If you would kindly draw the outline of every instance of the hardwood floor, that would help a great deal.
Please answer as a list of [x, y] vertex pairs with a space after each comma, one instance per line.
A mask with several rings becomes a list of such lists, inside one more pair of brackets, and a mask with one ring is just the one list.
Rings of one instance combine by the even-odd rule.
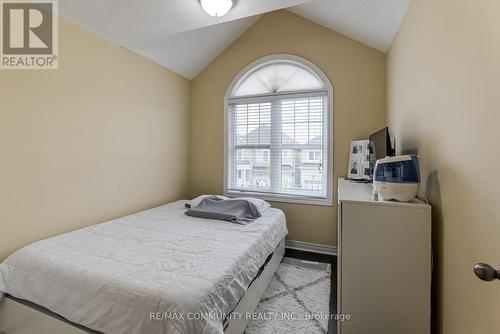
[[[335, 314], [337, 311], [337, 288], [336, 284], [337, 276], [337, 257], [332, 255], [321, 254], [286, 248], [285, 252], [285, 256], [288, 257], [295, 258], [303, 260], [330, 263], [332, 267], [331, 287], [330, 300], [330, 309], [329, 311], [331, 315]], [[328, 334], [336, 334], [337, 332], [336, 324], [335, 320], [331, 319], [329, 323], [328, 330]]]

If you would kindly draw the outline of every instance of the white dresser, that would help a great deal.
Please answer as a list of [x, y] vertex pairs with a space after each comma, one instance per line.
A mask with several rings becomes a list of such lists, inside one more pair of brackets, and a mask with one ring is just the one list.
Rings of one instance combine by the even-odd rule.
[[338, 323], [338, 334], [430, 334], [432, 256], [431, 249], [431, 207], [423, 202], [416, 200], [410, 203], [403, 203], [372, 200], [372, 185], [355, 183], [339, 178], [338, 186], [338, 313], [350, 314], [350, 319]]

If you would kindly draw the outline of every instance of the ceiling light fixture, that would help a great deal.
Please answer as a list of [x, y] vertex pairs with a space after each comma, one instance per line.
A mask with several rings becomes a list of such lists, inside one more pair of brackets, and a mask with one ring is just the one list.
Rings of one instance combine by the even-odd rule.
[[206, 13], [211, 16], [216, 17], [220, 17], [226, 15], [233, 7], [236, 0], [199, 0], [201, 6]]

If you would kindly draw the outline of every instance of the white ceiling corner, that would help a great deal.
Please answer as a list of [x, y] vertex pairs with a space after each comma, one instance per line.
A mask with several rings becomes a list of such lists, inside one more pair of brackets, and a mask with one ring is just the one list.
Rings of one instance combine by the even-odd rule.
[[130, 49], [162, 65], [187, 78], [192, 79], [198, 74], [214, 59], [224, 50], [229, 46], [242, 34], [256, 22], [260, 16], [258, 15], [220, 24], [167, 36], [154, 40], [132, 46]]
[[396, 34], [410, 4], [411, 0], [315, 0], [312, 2], [288, 9], [292, 12], [342, 34], [347, 36], [371, 47], [383, 52], [387, 51], [391, 44], [393, 39]]

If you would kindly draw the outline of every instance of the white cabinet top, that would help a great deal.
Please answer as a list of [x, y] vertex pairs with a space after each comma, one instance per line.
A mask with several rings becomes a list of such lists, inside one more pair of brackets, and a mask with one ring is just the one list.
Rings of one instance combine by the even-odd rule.
[[410, 202], [406, 203], [405, 202], [389, 201], [380, 200], [378, 201], [373, 200], [372, 193], [372, 183], [362, 183], [350, 181], [343, 178], [338, 178], [338, 202], [347, 202], [364, 203], [374, 205], [393, 206], [418, 208], [431, 210], [431, 206], [420, 200], [416, 198]]

